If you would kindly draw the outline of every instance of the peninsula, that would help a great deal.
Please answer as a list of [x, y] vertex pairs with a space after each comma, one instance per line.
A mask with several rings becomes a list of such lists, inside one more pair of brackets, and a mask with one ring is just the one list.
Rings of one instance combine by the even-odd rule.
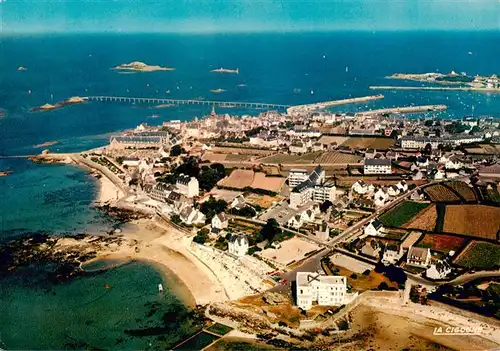
[[239, 74], [239, 69], [230, 69], [222, 68], [222, 67], [217, 69], [211, 70], [211, 72], [220, 73], [232, 73]]
[[149, 65], [145, 63], [139, 61], [135, 61], [133, 62], [119, 65], [113, 68], [115, 70], [135, 71], [140, 72], [166, 71], [171, 71], [175, 70], [175, 68], [167, 67], [162, 67], [158, 65]]
[[[464, 88], [467, 90], [475, 90], [482, 91], [480, 90], [491, 91], [500, 90], [500, 80], [496, 74], [489, 76], [482, 76], [478, 75], [474, 76], [470, 76], [463, 72], [459, 74], [454, 71], [447, 74], [433, 72], [429, 73], [415, 74], [398, 73], [385, 77], [389, 79], [407, 80], [428, 83], [434, 83], [444, 85], [460, 85], [460, 88], [452, 88], [447, 90], [461, 90]], [[400, 87], [392, 87], [397, 89]]]

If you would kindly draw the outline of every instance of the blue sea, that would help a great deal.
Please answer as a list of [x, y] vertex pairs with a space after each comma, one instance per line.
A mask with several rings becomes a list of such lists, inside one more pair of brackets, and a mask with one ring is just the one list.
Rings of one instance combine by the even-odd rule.
[[[87, 103], [45, 112], [30, 112], [31, 108], [77, 96], [103, 95], [141, 97], [157, 97], [298, 104], [376, 94], [381, 92], [368, 89], [370, 85], [411, 84], [384, 78], [396, 72], [466, 72], [471, 75], [488, 75], [500, 73], [500, 32], [360, 32], [191, 35], [131, 34], [91, 34], [0, 36], [0, 112], [0, 155], [26, 155], [40, 152], [44, 148], [34, 146], [45, 142], [60, 141], [50, 150], [62, 152], [81, 151], [106, 144], [111, 133], [130, 128], [144, 122], [154, 125], [173, 119], [187, 120], [209, 114], [212, 107], [191, 106], [159, 109], [123, 103]], [[25, 159], [2, 158], [0, 162], [0, 171], [11, 170], [12, 174], [0, 178], [0, 241], [33, 232], [45, 232], [63, 235], [87, 231], [96, 232], [108, 229], [112, 224], [109, 219], [91, 207], [97, 186], [84, 170], [67, 165], [35, 165]], [[337, 111], [354, 111], [362, 109], [424, 104], [447, 104], [448, 110], [438, 115], [443, 118], [458, 118], [471, 114], [500, 116], [500, 95], [471, 92], [383, 91], [385, 99], [359, 105], [339, 106]], [[125, 75], [110, 68], [132, 61], [141, 61], [148, 64], [174, 67], [176, 71], [139, 72]], [[24, 342], [10, 325], [7, 345], [11, 348], [36, 348], [38, 338]], [[217, 112], [257, 115], [261, 111], [249, 110], [221, 109]], [[55, 303], [50, 295], [41, 295], [25, 303]], [[209, 72], [219, 67], [239, 69], [239, 74], [221, 74]], [[38, 343], [43, 348], [65, 348], [64, 344]], [[85, 327], [87, 317], [74, 321], [76, 330]], [[93, 329], [98, 336], [106, 339], [107, 328]], [[220, 88], [226, 90], [218, 95], [209, 91]], [[64, 288], [72, 292], [77, 281]], [[18, 312], [31, 310], [23, 305]], [[16, 326], [16, 318], [6, 320]], [[118, 309], [130, 303], [123, 300]], [[130, 347], [139, 347], [137, 343], [131, 342]], [[4, 321], [0, 315], [0, 325], [5, 325]], [[99, 347], [97, 340], [91, 347]], [[107, 339], [105, 346], [112, 348]]]

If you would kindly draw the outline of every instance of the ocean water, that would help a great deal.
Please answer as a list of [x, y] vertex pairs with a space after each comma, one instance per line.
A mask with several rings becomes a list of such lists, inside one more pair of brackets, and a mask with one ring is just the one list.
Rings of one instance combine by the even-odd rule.
[[[87, 277], [80, 277], [68, 283], [52, 285], [45, 280], [40, 268], [6, 278], [0, 278], [0, 349], [45, 350], [79, 349], [134, 350], [163, 350], [182, 340], [195, 331], [187, 317], [188, 311], [185, 305], [188, 301], [180, 294], [175, 293], [174, 280], [164, 278], [149, 265], [134, 262], [126, 265]], [[163, 294], [158, 293], [158, 283], [163, 283], [165, 290]]]
[[2, 191], [2, 200], [0, 200], [0, 242], [26, 234], [37, 232], [50, 233], [60, 235], [85, 232], [95, 234], [101, 233], [112, 228], [115, 222], [112, 218], [93, 208], [92, 204], [98, 190], [93, 178], [84, 170], [76, 166], [59, 164], [53, 165], [37, 165], [26, 159], [0, 159], [0, 169], [11, 169], [13, 173], [0, 179], [0, 187]]

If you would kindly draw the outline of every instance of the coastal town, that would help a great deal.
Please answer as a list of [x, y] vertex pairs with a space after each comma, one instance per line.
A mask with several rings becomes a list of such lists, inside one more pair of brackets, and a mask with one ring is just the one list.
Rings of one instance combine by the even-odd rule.
[[[197, 304], [206, 306], [206, 315], [213, 321], [276, 346], [288, 348], [297, 345], [329, 347], [338, 342], [348, 344], [347, 349], [366, 348], [369, 344], [359, 337], [360, 323], [355, 316], [360, 307], [389, 313], [408, 322], [408, 315], [433, 326], [445, 324], [457, 328], [477, 326], [483, 332], [467, 337], [442, 336], [439, 340], [446, 345], [493, 347], [500, 344], [500, 294], [500, 118], [491, 116], [466, 116], [455, 119], [438, 119], [431, 113], [447, 106], [429, 106], [343, 113], [329, 111], [336, 103], [327, 102], [289, 108], [286, 112], [266, 111], [257, 116], [220, 114], [214, 106], [209, 115], [189, 121], [172, 120], [153, 127], [144, 122], [131, 130], [111, 135], [109, 145], [77, 154], [56, 154], [47, 149], [31, 159], [36, 162], [61, 161], [75, 163], [92, 170], [101, 183], [100, 205], [107, 209], [132, 211], [148, 216], [135, 222], [142, 228], [133, 238], [135, 244], [106, 251], [110, 258], [122, 253], [131, 258], [156, 261], [169, 267], [190, 290]], [[175, 262], [154, 245], [174, 251], [183, 257]], [[153, 226], [162, 230], [162, 235], [147, 234]], [[424, 334], [426, 340], [433, 340], [433, 335]], [[118, 230], [112, 236], [126, 236]], [[425, 117], [411, 115], [426, 112]]]

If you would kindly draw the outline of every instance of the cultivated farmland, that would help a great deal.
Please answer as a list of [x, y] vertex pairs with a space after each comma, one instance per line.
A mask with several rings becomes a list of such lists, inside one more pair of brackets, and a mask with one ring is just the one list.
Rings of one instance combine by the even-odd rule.
[[384, 213], [380, 218], [384, 226], [391, 227], [400, 227], [407, 222], [413, 218], [424, 209], [428, 207], [430, 203], [422, 203], [407, 201], [405, 201], [392, 209], [388, 212]]
[[391, 138], [385, 138], [363, 137], [351, 137], [341, 145], [346, 146], [355, 149], [360, 149], [371, 148], [379, 150], [386, 150], [394, 146], [395, 140]]
[[241, 189], [248, 187], [252, 184], [254, 177], [254, 171], [252, 170], [236, 169], [232, 171], [229, 177], [227, 177], [218, 182], [219, 187], [220, 186], [232, 188]]
[[436, 205], [432, 204], [424, 209], [419, 213], [410, 221], [406, 223], [403, 227], [406, 228], [417, 229], [425, 231], [433, 231], [436, 225], [437, 216]]
[[210, 152], [206, 152], [203, 156], [202, 158], [204, 161], [219, 162], [226, 160], [226, 157], [231, 154], [219, 154]]
[[476, 195], [471, 187], [469, 187], [466, 183], [459, 181], [454, 181], [452, 182], [448, 182], [444, 184], [447, 187], [452, 189], [465, 201], [477, 201], [477, 199]]
[[330, 136], [324, 135], [317, 141], [323, 144], [328, 144], [335, 143], [339, 146], [349, 139], [349, 137], [341, 136]]
[[464, 244], [466, 240], [464, 237], [442, 234], [426, 234], [424, 237], [416, 246], [420, 247], [429, 248], [435, 251], [440, 251], [446, 253], [453, 251], [457, 252]]
[[259, 158], [259, 162], [264, 163], [287, 164], [310, 164], [314, 161], [317, 156], [321, 155], [321, 150], [316, 152], [305, 153], [301, 155], [277, 154], [260, 159]]
[[256, 189], [261, 189], [277, 193], [280, 191], [287, 178], [281, 177], [267, 177], [265, 173], [258, 172], [255, 173], [253, 181], [250, 187]]
[[435, 184], [424, 188], [423, 192], [429, 197], [431, 201], [436, 202], [457, 202], [461, 200], [452, 190], [441, 184]]
[[362, 157], [356, 155], [343, 153], [339, 152], [325, 152], [313, 161], [316, 164], [356, 164], [362, 161]]
[[496, 203], [500, 203], [500, 194], [497, 187], [490, 187], [482, 186], [477, 188], [477, 189], [480, 193], [483, 200], [489, 202]]
[[457, 233], [485, 239], [496, 240], [498, 239], [497, 234], [500, 228], [500, 207], [496, 207], [483, 205], [448, 205], [446, 208], [443, 231], [449, 233]]
[[494, 268], [500, 266], [500, 246], [486, 242], [476, 241], [472, 241], [455, 260], [454, 263], [463, 267], [472, 268], [482, 268], [487, 269]]

